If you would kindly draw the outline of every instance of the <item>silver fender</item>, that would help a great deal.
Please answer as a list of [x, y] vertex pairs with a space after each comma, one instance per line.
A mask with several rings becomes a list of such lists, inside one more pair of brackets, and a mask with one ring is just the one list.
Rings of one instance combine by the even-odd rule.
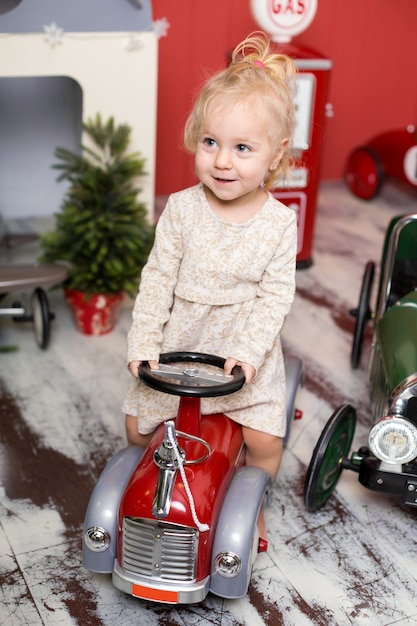
[[284, 447], [288, 440], [294, 416], [295, 408], [295, 400], [298, 388], [303, 384], [303, 369], [302, 362], [299, 358], [292, 355], [284, 355], [284, 361], [286, 377], [286, 413], [287, 427], [286, 434], [284, 438]]
[[[211, 569], [210, 592], [224, 598], [239, 598], [246, 595], [250, 580], [253, 559], [253, 549], [257, 550], [257, 541], [254, 542], [254, 537], [258, 538], [257, 529], [257, 524], [260, 508], [271, 480], [269, 474], [259, 468], [244, 466], [237, 471], [230, 484], [223, 503], [216, 528], [211, 557]], [[240, 558], [242, 565], [240, 572], [235, 577], [229, 577], [219, 574], [216, 567], [216, 557], [222, 553], [232, 553]]]
[[[117, 551], [118, 513], [121, 499], [130, 478], [144, 452], [144, 447], [132, 445], [119, 451], [108, 463], [99, 478], [90, 498], [86, 513], [83, 530], [83, 566], [89, 570], [102, 573], [112, 573]], [[99, 552], [90, 549], [85, 542], [85, 536], [88, 529], [93, 526], [100, 527], [106, 530], [110, 536], [110, 545], [106, 550]]]

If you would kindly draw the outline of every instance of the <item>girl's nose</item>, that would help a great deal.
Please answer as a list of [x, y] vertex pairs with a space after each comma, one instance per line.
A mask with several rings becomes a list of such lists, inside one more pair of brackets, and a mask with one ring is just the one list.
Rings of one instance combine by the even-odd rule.
[[228, 150], [226, 149], [219, 149], [216, 155], [215, 164], [216, 167], [220, 169], [230, 169], [232, 165], [231, 156]]

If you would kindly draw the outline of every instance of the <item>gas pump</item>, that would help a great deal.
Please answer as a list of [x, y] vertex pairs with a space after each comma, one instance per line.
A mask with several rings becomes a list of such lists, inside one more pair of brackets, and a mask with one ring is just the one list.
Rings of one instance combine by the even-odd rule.
[[317, 7], [317, 0], [251, 0], [251, 8], [253, 16], [263, 30], [271, 36], [274, 52], [287, 54], [293, 59], [299, 71], [294, 99], [296, 110], [296, 123], [293, 141], [293, 154], [295, 165], [290, 177], [279, 181], [272, 193], [279, 200], [296, 211], [298, 229], [297, 268], [306, 268], [312, 264], [312, 250], [321, 158], [326, 117], [332, 115], [332, 109], [327, 100], [329, 80], [332, 61], [313, 50], [293, 43], [290, 39], [308, 27], [314, 18]]

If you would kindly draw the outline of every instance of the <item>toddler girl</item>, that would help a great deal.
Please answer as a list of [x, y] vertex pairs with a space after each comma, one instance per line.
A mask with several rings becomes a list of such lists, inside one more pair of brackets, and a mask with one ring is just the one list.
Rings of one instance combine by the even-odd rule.
[[[242, 367], [247, 382], [239, 392], [227, 396], [201, 399], [202, 414], [222, 412], [241, 424], [246, 448], [246, 464], [263, 468], [274, 479], [279, 469], [286, 426], [285, 374], [279, 333], [293, 300], [295, 288], [296, 214], [275, 199], [269, 191], [290, 166], [289, 147], [295, 121], [291, 89], [296, 70], [288, 56], [271, 53], [268, 38], [262, 33], [254, 33], [235, 48], [230, 65], [209, 79], [201, 91], [186, 124], [184, 136], [186, 148], [195, 155], [195, 172], [200, 182], [195, 186], [171, 195], [157, 225], [154, 245], [141, 277], [140, 289], [134, 307], [132, 325], [128, 335], [128, 367], [135, 378], [123, 405], [128, 443], [146, 445], [158, 424], [176, 414], [179, 398], [152, 390], [138, 380], [138, 366], [145, 360], [156, 368], [160, 352], [191, 351], [215, 354], [226, 358], [225, 373], [229, 373], [236, 364]], [[264, 523], [261, 519], [260, 534], [265, 537]]]

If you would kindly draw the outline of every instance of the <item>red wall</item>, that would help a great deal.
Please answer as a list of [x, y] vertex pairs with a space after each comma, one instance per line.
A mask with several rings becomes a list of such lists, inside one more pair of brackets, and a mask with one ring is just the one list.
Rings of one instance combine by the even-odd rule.
[[[313, 48], [333, 61], [328, 101], [333, 105], [334, 116], [327, 119], [326, 138], [323, 154], [321, 179], [342, 178], [345, 160], [351, 148], [364, 142], [375, 134], [417, 123], [417, 81], [416, 62], [417, 1], [413, 0], [370, 0], [351, 2], [339, 0], [318, 0], [318, 9], [314, 20], [308, 29], [294, 40], [298, 44]], [[224, 66], [227, 51], [252, 31], [259, 28], [251, 14], [249, 0], [153, 0], [153, 20], [166, 18], [170, 24], [168, 35], [159, 39], [158, 127], [157, 132], [156, 195], [164, 195], [195, 183], [192, 161], [182, 148], [182, 129], [196, 91], [207, 74]]]

